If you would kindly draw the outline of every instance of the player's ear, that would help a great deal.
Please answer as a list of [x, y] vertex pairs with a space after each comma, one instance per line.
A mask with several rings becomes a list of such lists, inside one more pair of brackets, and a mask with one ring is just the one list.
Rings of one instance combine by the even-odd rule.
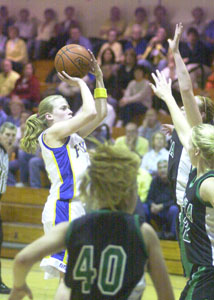
[[53, 119], [53, 117], [51, 113], [47, 113], [46, 112], [45, 117], [47, 121], [52, 121]]

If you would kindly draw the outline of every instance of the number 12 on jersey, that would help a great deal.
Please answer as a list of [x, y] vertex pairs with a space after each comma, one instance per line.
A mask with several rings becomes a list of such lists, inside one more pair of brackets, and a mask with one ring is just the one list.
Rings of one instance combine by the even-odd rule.
[[109, 245], [101, 252], [100, 262], [98, 271], [93, 267], [94, 263], [94, 246], [91, 245], [87, 246], [83, 246], [81, 250], [73, 270], [73, 276], [74, 280], [82, 280], [81, 289], [83, 294], [89, 294], [92, 286], [98, 274], [98, 287], [101, 293], [105, 295], [115, 295], [119, 291], [122, 286], [123, 281], [124, 277], [127, 256], [124, 250], [121, 246]]

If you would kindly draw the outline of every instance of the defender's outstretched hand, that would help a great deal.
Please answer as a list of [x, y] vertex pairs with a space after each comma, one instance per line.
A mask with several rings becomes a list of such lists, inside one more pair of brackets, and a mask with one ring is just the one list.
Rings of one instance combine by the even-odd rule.
[[174, 37], [172, 41], [172, 39], [168, 39], [169, 46], [173, 53], [177, 52], [179, 49], [179, 43], [181, 35], [182, 35], [183, 27], [182, 23], [178, 23], [180, 24], [176, 24], [176, 27]]
[[168, 83], [167, 81], [163, 74], [158, 70], [157, 69], [156, 74], [152, 73], [152, 76], [154, 80], [155, 84], [155, 85], [150, 83], [150, 85], [154, 93], [160, 98], [164, 101], [166, 102], [168, 99], [172, 98], [171, 84], [171, 80], [170, 78]]

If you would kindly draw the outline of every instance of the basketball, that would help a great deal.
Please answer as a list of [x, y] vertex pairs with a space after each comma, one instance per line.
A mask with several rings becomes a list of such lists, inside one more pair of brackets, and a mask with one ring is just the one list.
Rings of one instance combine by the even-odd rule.
[[60, 72], [65, 71], [69, 76], [82, 78], [89, 72], [91, 65], [91, 56], [89, 52], [82, 46], [75, 44], [71, 44], [63, 47], [58, 51], [55, 57], [55, 61], [54, 62], [57, 72]]

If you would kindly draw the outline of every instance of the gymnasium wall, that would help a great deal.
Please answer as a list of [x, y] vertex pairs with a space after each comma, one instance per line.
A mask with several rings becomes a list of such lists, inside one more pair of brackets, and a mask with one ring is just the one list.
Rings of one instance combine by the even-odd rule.
[[[81, 21], [82, 19], [83, 29], [84, 33], [89, 36], [96, 36], [99, 31], [99, 27], [109, 14], [109, 8], [113, 5], [117, 5], [121, 7], [122, 13], [127, 21], [131, 18], [136, 7], [142, 5], [147, 9], [149, 16], [152, 16], [152, 8], [161, 1], [155, 0], [17, 0], [0, 0], [0, 5], [7, 5], [11, 14], [15, 16], [18, 12], [20, 8], [28, 8], [32, 12], [32, 16], [41, 19], [41, 16], [44, 9], [50, 7], [56, 10], [59, 20], [62, 20], [63, 16], [63, 10], [65, 6], [72, 5], [76, 8], [76, 14]], [[191, 11], [193, 7], [198, 6], [204, 7], [206, 14], [208, 20], [214, 18], [214, 1], [208, 0], [162, 0], [161, 3], [166, 6], [170, 14], [172, 23], [180, 21], [184, 23], [189, 21], [191, 18]]]

